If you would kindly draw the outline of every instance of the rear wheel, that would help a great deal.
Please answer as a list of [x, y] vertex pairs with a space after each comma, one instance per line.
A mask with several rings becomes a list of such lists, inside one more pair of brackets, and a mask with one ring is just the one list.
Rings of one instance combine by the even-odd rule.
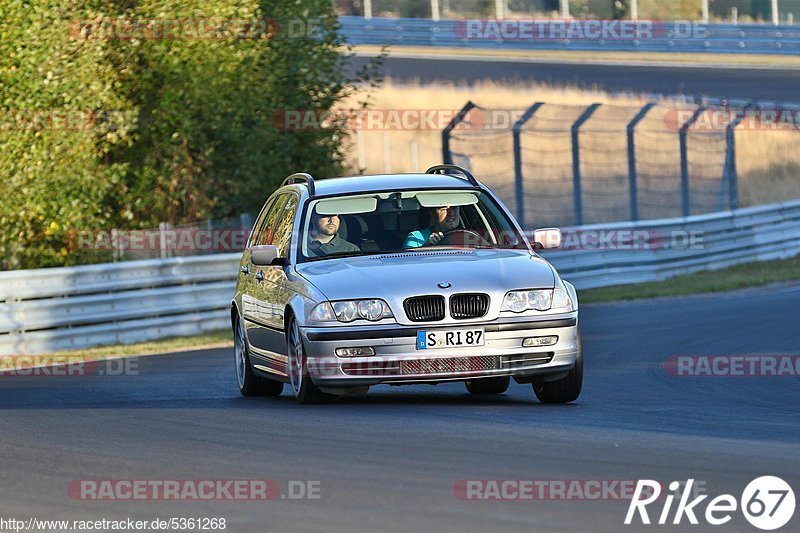
[[572, 370], [570, 370], [566, 377], [553, 382], [533, 381], [532, 386], [536, 397], [543, 403], [568, 403], [576, 400], [581, 393], [583, 377], [583, 366], [582, 343], [579, 334], [577, 343], [578, 349], [576, 363]]
[[283, 382], [268, 380], [261, 378], [254, 373], [250, 362], [249, 355], [250, 350], [245, 328], [241, 319], [237, 315], [234, 325], [234, 352], [237, 380], [240, 392], [244, 396], [277, 396], [281, 394], [283, 390]]
[[508, 389], [510, 382], [510, 376], [502, 376], [500, 377], [484, 378], [465, 381], [466, 387], [469, 393], [477, 395], [491, 395], [502, 394]]
[[309, 372], [307, 360], [307, 356], [303, 347], [302, 340], [297, 323], [294, 317], [291, 317], [287, 333], [287, 350], [290, 382], [296, 399], [302, 404], [324, 403], [333, 400], [335, 396], [321, 392], [317, 386], [312, 382]]

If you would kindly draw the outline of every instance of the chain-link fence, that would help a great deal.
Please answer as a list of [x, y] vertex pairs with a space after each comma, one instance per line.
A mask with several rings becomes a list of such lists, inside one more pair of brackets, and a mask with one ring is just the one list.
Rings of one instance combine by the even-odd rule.
[[523, 224], [548, 225], [572, 225], [693, 215], [738, 207], [738, 196], [734, 130], [744, 117], [742, 110], [693, 104], [627, 106], [594, 104], [589, 106], [551, 104], [538, 102], [526, 109], [507, 110], [482, 108], [469, 103], [443, 134], [443, 156], [445, 161], [466, 166], [499, 195]]

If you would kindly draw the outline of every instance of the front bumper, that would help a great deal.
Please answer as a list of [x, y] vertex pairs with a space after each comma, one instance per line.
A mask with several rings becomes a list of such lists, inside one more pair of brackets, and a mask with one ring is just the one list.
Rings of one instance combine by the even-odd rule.
[[[407, 326], [300, 328], [306, 352], [310, 377], [318, 386], [330, 388], [368, 386], [382, 383], [391, 384], [427, 383], [464, 380], [500, 376], [512, 376], [520, 380], [565, 373], [574, 367], [578, 351], [578, 335], [577, 312], [539, 320], [508, 320], [483, 323]], [[417, 330], [465, 329], [463, 328], [483, 328], [485, 332], [485, 345], [480, 347], [416, 350]], [[336, 348], [353, 348], [370, 347], [376, 352], [373, 357], [339, 357], [334, 355]], [[522, 347], [523, 339], [551, 335], [558, 336], [557, 344], [541, 347]]]

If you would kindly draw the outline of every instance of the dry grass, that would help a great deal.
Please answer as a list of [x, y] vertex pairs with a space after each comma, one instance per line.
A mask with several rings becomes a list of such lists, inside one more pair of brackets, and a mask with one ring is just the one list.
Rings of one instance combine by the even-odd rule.
[[[625, 126], [647, 101], [639, 94], [611, 95], [599, 90], [583, 90], [574, 87], [524, 83], [512, 84], [487, 81], [470, 85], [399, 83], [387, 80], [382, 87], [369, 93], [370, 108], [382, 110], [430, 110], [455, 111], [470, 99], [485, 109], [515, 110], [516, 114], [501, 115], [512, 121], [535, 101], [547, 102], [526, 126], [522, 139], [525, 180], [536, 180], [535, 191], [539, 197], [558, 196], [554, 191], [563, 189], [572, 176], [570, 125], [588, 105], [596, 102], [611, 105], [600, 107], [581, 129], [582, 158], [587, 176], [596, 175], [599, 201], [592, 204], [596, 211], [596, 221], [619, 219], [626, 216], [627, 202], [619, 200], [627, 196], [627, 160]], [[741, 206], [800, 198], [800, 131], [755, 131], [739, 130], [737, 134], [737, 158]], [[677, 132], [666, 117], [681, 105], [671, 102], [660, 102], [637, 127], [637, 145], [641, 186], [657, 195], [662, 195], [668, 204], [679, 205], [680, 199], [674, 187], [674, 179], [666, 180], [661, 176], [679, 176], [679, 145]], [[363, 173], [420, 171], [441, 161], [441, 131], [437, 129], [366, 130], [359, 131], [363, 145]], [[513, 196], [512, 136], [509, 128], [456, 132], [451, 148], [471, 154], [472, 170], [506, 198]], [[724, 158], [725, 131], [691, 133], [689, 143], [692, 179], [705, 194], [699, 194], [698, 205], [715, 201]], [[354, 140], [349, 165], [358, 169], [358, 143]], [[553, 201], [548, 207], [553, 212], [562, 212], [570, 206]], [[656, 210], [641, 215], [648, 218], [674, 215]], [[355, 101], [345, 103], [345, 107], [357, 107]], [[389, 158], [385, 160], [387, 142]]]

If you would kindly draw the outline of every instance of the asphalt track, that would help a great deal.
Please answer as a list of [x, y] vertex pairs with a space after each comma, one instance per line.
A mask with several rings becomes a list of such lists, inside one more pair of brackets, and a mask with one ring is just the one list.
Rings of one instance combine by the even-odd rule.
[[[521, 61], [499, 59], [415, 58], [389, 57], [384, 60], [381, 73], [398, 81], [418, 80], [423, 83], [443, 81], [470, 83], [487, 79], [502, 82], [537, 82], [558, 85], [572, 85], [585, 88], [595, 87], [612, 92], [641, 92], [671, 95], [678, 94], [726, 98], [797, 102], [800, 98], [800, 69], [751, 67], [724, 68], [695, 66], [655, 66], [622, 64], [560, 63], [549, 61]], [[369, 60], [364, 57], [352, 58], [352, 71], [364, 65]]]
[[[0, 517], [58, 519], [226, 517], [229, 531], [610, 531], [755, 531], [738, 512], [726, 526], [623, 526], [627, 501], [465, 501], [454, 497], [454, 482], [467, 479], [587, 480], [702, 480], [711, 496], [729, 492], [738, 498], [748, 481], [763, 475], [778, 475], [800, 490], [800, 408], [797, 377], [745, 378], [676, 377], [665, 371], [664, 362], [671, 355], [800, 353], [800, 283], [721, 295], [585, 306], [581, 315], [587, 364], [584, 393], [575, 405], [549, 406], [537, 403], [529, 386], [514, 384], [506, 395], [492, 399], [468, 396], [460, 383], [435, 386], [375, 387], [368, 395], [348, 398], [330, 406], [299, 406], [291, 397], [244, 399], [236, 391], [230, 350], [219, 349], [140, 358], [138, 375], [79, 377], [0, 377]], [[67, 497], [67, 484], [74, 479], [236, 479], [319, 480], [322, 498], [302, 501], [118, 502], [81, 501]], [[800, 530], [799, 512], [783, 531]]]

